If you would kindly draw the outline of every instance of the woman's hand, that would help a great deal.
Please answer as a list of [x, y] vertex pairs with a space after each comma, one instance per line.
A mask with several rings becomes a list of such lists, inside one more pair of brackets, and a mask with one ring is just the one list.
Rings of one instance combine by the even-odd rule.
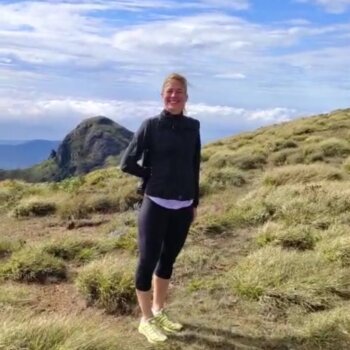
[[194, 221], [196, 219], [197, 215], [197, 208], [195, 207], [191, 208], [193, 209], [193, 216], [192, 221]]

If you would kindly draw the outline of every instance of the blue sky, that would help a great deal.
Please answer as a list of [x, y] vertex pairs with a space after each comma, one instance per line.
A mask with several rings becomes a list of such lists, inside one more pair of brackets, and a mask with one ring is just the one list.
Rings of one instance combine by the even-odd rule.
[[174, 71], [184, 74], [190, 82], [188, 113], [201, 121], [203, 139], [207, 141], [291, 119], [350, 106], [350, 0], [286, 0], [282, 1], [248, 0], [132, 0], [28, 1], [0, 1], [0, 139], [61, 139], [84, 118], [96, 115], [105, 115], [134, 131], [143, 119], [154, 115], [161, 110], [160, 87], [165, 76]]

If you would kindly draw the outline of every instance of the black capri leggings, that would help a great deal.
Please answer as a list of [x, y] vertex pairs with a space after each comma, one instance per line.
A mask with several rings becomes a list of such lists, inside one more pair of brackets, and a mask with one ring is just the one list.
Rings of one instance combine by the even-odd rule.
[[136, 274], [136, 289], [142, 291], [149, 291], [151, 288], [153, 272], [157, 276], [164, 279], [168, 279], [172, 276], [173, 265], [177, 256], [184, 245], [193, 217], [193, 206], [180, 209], [169, 209], [159, 206], [146, 196], [144, 196], [138, 219], [138, 227], [139, 233], [138, 237], [139, 249], [139, 259]]

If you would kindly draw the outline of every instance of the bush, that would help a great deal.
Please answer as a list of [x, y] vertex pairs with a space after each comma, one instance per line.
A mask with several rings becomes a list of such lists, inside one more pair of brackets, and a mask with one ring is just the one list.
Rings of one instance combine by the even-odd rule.
[[123, 344], [122, 340], [125, 335], [118, 334], [115, 328], [111, 328], [106, 324], [101, 323], [97, 324], [85, 318], [75, 317], [76, 318], [49, 317], [41, 317], [25, 316], [17, 319], [13, 317], [7, 317], [5, 321], [0, 324], [0, 349], [7, 350], [50, 350], [120, 350], [131, 349]]
[[272, 293], [280, 293], [284, 295], [298, 295], [302, 299], [325, 300], [329, 300], [334, 297], [331, 290], [340, 290], [348, 288], [348, 282], [346, 277], [347, 271], [336, 268], [320, 254], [312, 251], [300, 252], [292, 250], [287, 251], [277, 247], [267, 246], [251, 254], [242, 260], [236, 268], [231, 271], [232, 285], [236, 292], [243, 296], [254, 299], [257, 299], [265, 294]]
[[296, 154], [296, 151], [293, 149], [282, 149], [281, 151], [274, 153], [272, 153], [269, 157], [269, 159], [274, 165], [279, 166], [286, 164], [287, 164], [291, 161], [289, 160], [291, 156]]
[[210, 158], [215, 152], [215, 148], [204, 148], [203, 150], [202, 148], [201, 155], [201, 161], [204, 162], [208, 161]]
[[334, 138], [330, 138], [321, 142], [320, 142], [319, 146], [323, 153], [326, 157], [342, 156], [350, 154], [350, 146], [348, 142], [346, 140]]
[[301, 164], [299, 165], [294, 165], [286, 166], [276, 169], [271, 170], [266, 172], [263, 178], [263, 184], [268, 185], [281, 186], [281, 185], [301, 183], [315, 182], [325, 180], [342, 180], [343, 176], [342, 172], [336, 168], [329, 165], [322, 164], [318, 164], [306, 165]]
[[85, 239], [83, 240], [68, 238], [54, 241], [43, 246], [43, 251], [55, 257], [65, 260], [69, 261], [73, 260], [83, 262], [91, 259], [96, 256], [95, 248], [96, 246], [96, 242], [92, 240]]
[[344, 217], [344, 221], [348, 216], [347, 214], [350, 209], [350, 202], [349, 191], [346, 190], [346, 183], [342, 182], [322, 182], [303, 185], [296, 185], [280, 186], [276, 188], [265, 187], [265, 192], [261, 190], [250, 193], [244, 201], [264, 201], [268, 207], [274, 209], [273, 219], [283, 222], [284, 224], [293, 226], [300, 224], [315, 224], [328, 225]]
[[281, 139], [274, 142], [273, 150], [274, 152], [279, 151], [283, 149], [290, 148], [296, 148], [298, 147], [298, 143], [296, 141], [292, 140], [287, 140]]
[[219, 168], [233, 166], [243, 170], [256, 169], [261, 168], [266, 162], [266, 155], [261, 149], [257, 148], [247, 147], [248, 148], [243, 148], [236, 152], [232, 151], [220, 151], [211, 156], [208, 162], [210, 167]]
[[60, 280], [65, 280], [67, 276], [67, 272], [66, 267], [61, 260], [51, 256], [41, 250], [32, 248], [25, 248], [13, 254], [9, 260], [0, 269], [0, 276], [6, 279], [10, 279], [14, 281], [27, 282], [37, 282], [41, 283], [50, 282], [56, 282]]
[[257, 243], [261, 246], [264, 246], [268, 244], [278, 245], [284, 248], [291, 249], [289, 248], [300, 250], [310, 250], [314, 249], [316, 243], [319, 239], [319, 237], [316, 230], [309, 226], [305, 225], [299, 225], [291, 227], [286, 225], [286, 227], [275, 224], [267, 223], [269, 224], [265, 225], [261, 232], [256, 238]]
[[346, 267], [350, 267], [350, 238], [346, 236], [340, 236], [342, 237], [333, 238], [325, 241], [321, 243], [319, 248], [329, 261], [334, 262], [340, 262], [341, 266]]
[[50, 201], [46, 199], [41, 199], [37, 197], [30, 197], [32, 198], [27, 198], [23, 200], [14, 208], [12, 213], [14, 217], [20, 218], [21, 217], [27, 217], [36, 216], [40, 217], [54, 214], [56, 211], [56, 203]]
[[[28, 286], [20, 285], [16, 284], [4, 284], [0, 285], [0, 308], [4, 309], [4, 306], [18, 307], [18, 308], [29, 305], [35, 300], [34, 294], [26, 287]], [[2, 346], [0, 345], [0, 350]], [[1, 341], [0, 339], [0, 343], [1, 345]]]
[[234, 186], [239, 187], [243, 186], [246, 182], [244, 175], [241, 171], [233, 168], [224, 168], [222, 169], [214, 169], [208, 172], [206, 179], [210, 186], [217, 189], [224, 189], [230, 186]]
[[23, 240], [11, 240], [11, 241], [7, 239], [0, 239], [0, 258], [6, 257], [15, 251], [16, 251], [22, 248], [25, 243]]
[[301, 350], [318, 349], [326, 350], [343, 349], [348, 349], [350, 342], [350, 310], [348, 306], [341, 306], [331, 310], [309, 315], [302, 323], [298, 325], [298, 334], [301, 339]]
[[110, 194], [95, 194], [97, 195], [92, 195], [87, 198], [87, 202], [86, 205], [89, 209], [89, 211], [96, 213], [96, 212], [101, 213], [111, 213], [120, 211], [120, 206], [118, 198], [117, 197]]
[[308, 145], [303, 148], [305, 160], [305, 162], [310, 162], [321, 161], [325, 158], [336, 157], [343, 157], [350, 154], [350, 145], [346, 140], [334, 138], [330, 138], [317, 143]]
[[53, 256], [67, 261], [86, 262], [105, 254], [120, 249], [135, 252], [137, 247], [136, 235], [133, 229], [129, 229], [126, 233], [114, 238], [96, 239], [88, 239], [66, 238], [53, 241], [43, 246], [43, 251]]
[[76, 281], [77, 288], [80, 291], [87, 301], [88, 305], [95, 305], [102, 308], [108, 313], [117, 313], [122, 314], [129, 313], [135, 305], [136, 300], [134, 286], [134, 273], [132, 268], [125, 263], [123, 264], [117, 262], [116, 258], [105, 258], [103, 260], [92, 262], [81, 270]]
[[349, 157], [345, 159], [343, 163], [343, 167], [349, 174], [350, 172], [350, 157]]
[[194, 223], [192, 230], [199, 234], [212, 235], [225, 234], [230, 233], [235, 229], [239, 228], [252, 227], [259, 225], [267, 221], [274, 215], [275, 209], [271, 206], [263, 201], [249, 202], [248, 201], [243, 203], [239, 203], [228, 210], [220, 214], [208, 215], [202, 217]]
[[87, 204], [87, 201], [86, 196], [75, 196], [70, 199], [70, 200], [60, 204], [58, 208], [57, 212], [60, 218], [64, 220], [76, 220], [88, 218], [90, 214], [90, 209]]

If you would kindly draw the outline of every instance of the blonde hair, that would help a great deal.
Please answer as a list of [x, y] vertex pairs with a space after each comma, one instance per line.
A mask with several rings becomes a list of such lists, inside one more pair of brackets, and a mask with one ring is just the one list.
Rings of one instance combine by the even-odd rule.
[[187, 90], [188, 84], [187, 80], [183, 75], [176, 73], [170, 73], [165, 79], [162, 86], [162, 92], [163, 92], [165, 87], [171, 80], [175, 80], [179, 82], [183, 87], [185, 91], [186, 95], [187, 94]]

